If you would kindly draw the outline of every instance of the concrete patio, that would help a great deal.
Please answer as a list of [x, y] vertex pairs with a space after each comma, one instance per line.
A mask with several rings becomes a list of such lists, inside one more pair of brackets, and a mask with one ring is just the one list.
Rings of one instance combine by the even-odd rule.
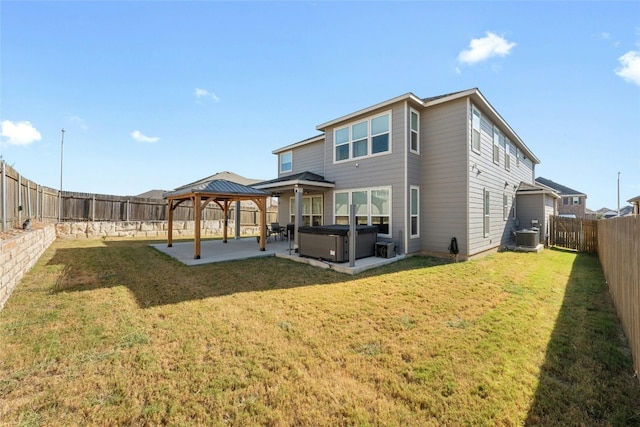
[[397, 255], [392, 258], [369, 257], [356, 260], [354, 267], [349, 267], [349, 262], [337, 263], [298, 256], [293, 249], [289, 250], [289, 241], [268, 240], [265, 251], [260, 251], [255, 237], [248, 237], [239, 239], [230, 239], [225, 243], [218, 239], [201, 241], [201, 259], [194, 259], [194, 241], [188, 241], [174, 242], [172, 247], [168, 247], [166, 243], [149, 245], [156, 249], [189, 266], [272, 256], [288, 259], [292, 261], [304, 263], [321, 268], [328, 268], [345, 274], [354, 274], [404, 259], [404, 255]]

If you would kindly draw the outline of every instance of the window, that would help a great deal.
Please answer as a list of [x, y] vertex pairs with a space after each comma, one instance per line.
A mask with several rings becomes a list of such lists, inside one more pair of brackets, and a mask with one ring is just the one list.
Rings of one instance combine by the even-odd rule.
[[500, 160], [500, 134], [499, 130], [495, 127], [493, 129], [493, 162], [497, 164], [499, 164]]
[[564, 205], [568, 205], [569, 203], [569, 198], [567, 197], [563, 197], [563, 203]]
[[479, 111], [474, 108], [472, 113], [472, 149], [480, 154], [480, 149], [481, 143], [480, 145], [481, 127], [481, 117]]
[[373, 155], [390, 151], [390, 113], [387, 113], [334, 130], [334, 136], [335, 154], [334, 161], [339, 162]]
[[390, 188], [376, 188], [374, 189], [363, 189], [347, 191], [343, 191], [334, 193], [334, 223], [344, 225], [349, 223], [349, 204], [355, 205], [356, 225], [377, 225], [379, 235], [390, 235]]
[[411, 108], [410, 113], [410, 151], [415, 153], [419, 153], [419, 113]]
[[419, 237], [419, 188], [415, 186], [411, 186], [410, 189], [410, 232], [411, 237]]
[[[303, 196], [302, 201], [302, 212], [301, 225], [306, 226], [310, 225], [317, 226], [323, 224], [322, 214], [323, 208], [323, 200], [322, 196]], [[296, 208], [295, 199], [296, 198], [292, 197], [289, 204], [290, 208], [290, 222], [295, 223]]]
[[505, 139], [505, 168], [508, 172], [510, 170], [510, 166], [511, 160], [510, 162], [511, 157], [510, 153], [511, 149], [510, 141], [506, 137]]
[[520, 165], [520, 150], [517, 146], [516, 148], [516, 166], [519, 167]]
[[517, 209], [516, 202], [517, 199], [515, 195], [513, 195], [512, 198], [512, 210], [511, 208], [512, 214], [512, 219], [514, 219], [515, 220], [517, 216], [516, 207]]
[[506, 221], [509, 219], [509, 214], [508, 197], [506, 193], [504, 194], [503, 195], [503, 220]]
[[573, 203], [571, 204], [576, 205], [581, 204], [581, 202], [580, 197], [576, 196], [573, 197]]
[[483, 226], [484, 238], [489, 237], [490, 227], [490, 199], [489, 192], [486, 188], [482, 191], [484, 192], [483, 196], [484, 200], [483, 207]]
[[292, 153], [293, 152], [289, 151], [280, 154], [280, 172], [282, 173], [287, 172], [291, 172], [292, 170]]

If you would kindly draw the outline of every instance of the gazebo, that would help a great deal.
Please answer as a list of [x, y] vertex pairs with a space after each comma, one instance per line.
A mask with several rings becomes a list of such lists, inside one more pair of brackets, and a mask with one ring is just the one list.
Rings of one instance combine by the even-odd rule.
[[173, 211], [184, 202], [191, 201], [194, 211], [194, 230], [195, 234], [194, 247], [194, 259], [201, 259], [201, 219], [203, 210], [209, 203], [214, 202], [221, 208], [224, 214], [225, 224], [223, 231], [223, 242], [227, 243], [227, 217], [232, 203], [246, 200], [255, 202], [260, 212], [260, 251], [265, 251], [266, 239], [266, 217], [267, 199], [271, 197], [271, 193], [222, 179], [216, 179], [204, 182], [197, 182], [190, 186], [185, 186], [173, 191], [164, 193], [163, 197], [168, 201], [168, 247], [172, 247], [173, 241]]

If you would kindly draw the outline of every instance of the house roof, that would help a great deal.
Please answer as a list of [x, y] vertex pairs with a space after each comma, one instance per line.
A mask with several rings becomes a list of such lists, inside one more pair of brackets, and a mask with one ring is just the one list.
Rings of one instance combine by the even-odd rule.
[[524, 182], [520, 182], [517, 190], [517, 194], [546, 194], [558, 200], [560, 197], [556, 192], [551, 189], [541, 186], [531, 184]]
[[[523, 153], [523, 154], [535, 164], [539, 164], [540, 161], [527, 146], [524, 142], [481, 93], [478, 88], [474, 88], [465, 90], [439, 95], [422, 99], [410, 92], [387, 100], [357, 111], [334, 119], [316, 126], [316, 129], [323, 132], [328, 128], [342, 122], [348, 121], [357, 117], [391, 105], [403, 101], [410, 101], [421, 107], [426, 108], [459, 99], [469, 97], [482, 111], [486, 115], [495, 123], [499, 124], [506, 135]], [[304, 145], [314, 142], [320, 141], [324, 138], [324, 134], [303, 140], [275, 150], [271, 153], [276, 154]]]
[[632, 203], [636, 202], [640, 202], [640, 195], [638, 196], [637, 196], [627, 200], [627, 202], [634, 204]]
[[334, 183], [325, 179], [323, 176], [309, 171], [283, 176], [268, 181], [264, 181], [251, 186], [255, 188], [269, 190], [274, 192], [290, 190], [296, 186], [300, 186], [310, 188], [331, 188], [336, 187]]
[[156, 190], [150, 190], [146, 192], [140, 194], [134, 197], [137, 197], [151, 199], [161, 199], [163, 198], [163, 194], [167, 192], [167, 190], [160, 190], [154, 189]]
[[586, 194], [578, 191], [557, 183], [551, 180], [541, 177], [539, 177], [534, 180], [539, 184], [547, 187], [557, 192], [562, 196], [582, 196], [587, 197]]
[[223, 180], [247, 186], [261, 181], [260, 179], [256, 179], [248, 178], [241, 176], [232, 172], [226, 171], [222, 171], [210, 176], [179, 187], [174, 190], [176, 191], [188, 187], [194, 187], [200, 184], [206, 183], [215, 180]]

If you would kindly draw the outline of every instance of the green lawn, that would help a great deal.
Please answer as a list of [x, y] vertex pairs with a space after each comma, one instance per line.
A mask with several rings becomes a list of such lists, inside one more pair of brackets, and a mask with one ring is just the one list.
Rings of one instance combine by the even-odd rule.
[[5, 425], [43, 426], [62, 425], [447, 425], [453, 426], [536, 425], [640, 425], [640, 387], [633, 373], [631, 357], [612, 305], [597, 257], [547, 249], [540, 254], [500, 253], [471, 262], [451, 264], [432, 258], [414, 257], [354, 277], [276, 258], [267, 258], [191, 267], [184, 266], [137, 240], [59, 240], [48, 250], [15, 291], [0, 315], [0, 424]]

